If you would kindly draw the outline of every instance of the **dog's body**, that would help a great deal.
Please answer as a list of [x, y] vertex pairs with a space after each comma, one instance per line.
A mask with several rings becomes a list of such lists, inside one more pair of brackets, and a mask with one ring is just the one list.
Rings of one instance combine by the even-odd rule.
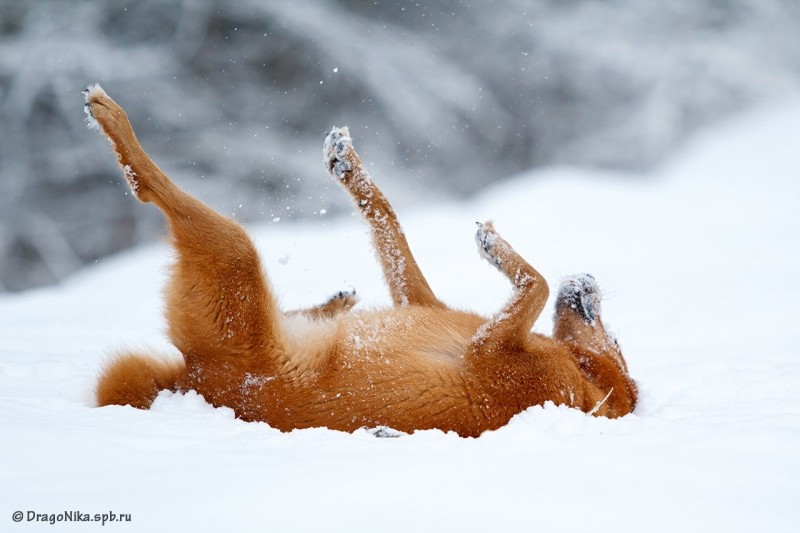
[[183, 355], [184, 362], [168, 362], [137, 354], [121, 355], [106, 368], [97, 387], [98, 405], [128, 404], [147, 409], [160, 389], [195, 390], [216, 406], [230, 406], [241, 419], [264, 421], [281, 430], [321, 426], [347, 431], [364, 427], [387, 426], [404, 431], [436, 428], [472, 437], [505, 424], [515, 414], [532, 405], [551, 401], [612, 418], [631, 412], [638, 394], [615, 340], [606, 333], [599, 316], [599, 296], [592, 276], [571, 277], [561, 285], [556, 305], [556, 324], [553, 338], [529, 332], [549, 296], [546, 281], [497, 234], [491, 223], [479, 224], [477, 237], [480, 253], [511, 280], [515, 293], [504, 309], [491, 318], [449, 309], [435, 297], [412, 255], [391, 206], [363, 168], [346, 130], [333, 130], [325, 142], [325, 161], [331, 174], [343, 184], [370, 225], [377, 253], [395, 306], [385, 310], [347, 312], [355, 302], [351, 293], [340, 293], [320, 307], [284, 313], [277, 306], [252, 243], [241, 227], [177, 188], [150, 159], [138, 143], [123, 110], [96, 85], [86, 92], [87, 112], [109, 138], [136, 198], [159, 206], [168, 221], [177, 257], [166, 295], [166, 312], [170, 338]]

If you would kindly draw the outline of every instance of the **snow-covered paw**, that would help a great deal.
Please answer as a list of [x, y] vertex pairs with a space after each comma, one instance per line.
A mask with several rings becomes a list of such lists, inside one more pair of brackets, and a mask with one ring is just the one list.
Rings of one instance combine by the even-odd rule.
[[99, 84], [95, 83], [87, 87], [82, 93], [84, 97], [84, 110], [88, 127], [92, 129], [98, 130], [103, 122], [116, 106], [116, 105]]
[[362, 428], [369, 434], [377, 438], [397, 438], [403, 436], [407, 436], [408, 434], [404, 432], [391, 428], [387, 426], [379, 426], [371, 428], [366, 427]]
[[566, 278], [561, 282], [556, 301], [556, 309], [559, 314], [567, 310], [577, 313], [586, 323], [593, 324], [600, 313], [600, 307], [601, 297], [599, 287], [594, 277], [590, 274], [578, 274]]
[[84, 112], [87, 116], [86, 117], [87, 124], [90, 129], [99, 130], [99, 124], [96, 119], [93, 109], [93, 105], [97, 104], [101, 98], [107, 98], [107, 95], [99, 84], [95, 83], [95, 84], [88, 86], [82, 93], [84, 97]]
[[347, 291], [339, 291], [330, 298], [325, 304], [326, 307], [335, 307], [344, 310], [352, 308], [358, 301], [355, 288]]
[[348, 159], [348, 155], [353, 151], [352, 141], [347, 126], [340, 128], [333, 127], [331, 131], [327, 136], [325, 140], [323, 149], [324, 161], [329, 172], [334, 177], [341, 180], [345, 179], [345, 173], [352, 170], [352, 165]]
[[494, 229], [492, 220], [484, 223], [476, 222], [478, 228], [475, 237], [478, 248], [479, 254], [485, 259], [498, 268], [502, 264], [502, 260], [497, 253], [498, 252], [497, 245], [499, 241], [499, 237]]

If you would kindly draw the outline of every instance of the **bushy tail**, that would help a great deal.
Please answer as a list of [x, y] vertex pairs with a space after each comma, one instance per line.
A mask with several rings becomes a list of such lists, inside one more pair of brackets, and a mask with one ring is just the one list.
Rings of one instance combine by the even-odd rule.
[[137, 408], [145, 409], [149, 408], [161, 389], [176, 390], [183, 379], [185, 371], [185, 365], [183, 360], [167, 360], [157, 359], [136, 353], [124, 353], [117, 356], [109, 362], [100, 377], [96, 389], [96, 397], [98, 406], [112, 405], [130, 405]]

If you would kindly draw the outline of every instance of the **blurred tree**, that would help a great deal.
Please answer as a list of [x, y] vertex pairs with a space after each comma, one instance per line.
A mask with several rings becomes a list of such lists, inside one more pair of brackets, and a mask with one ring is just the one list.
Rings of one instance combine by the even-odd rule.
[[144, 145], [171, 175], [217, 208], [244, 220], [308, 217], [323, 208], [332, 213], [347, 207], [347, 201], [326, 182], [319, 149], [326, 128], [349, 123], [363, 154], [396, 200], [464, 195], [511, 174], [544, 164], [604, 165], [619, 168], [645, 168], [658, 162], [693, 129], [749, 104], [797, 91], [800, 65], [800, 4], [793, 0], [674, 0], [670, 2], [529, 0], [493, 2], [340, 0], [336, 2], [243, 0], [0, 0], [0, 290], [16, 290], [49, 283], [100, 257], [158, 235], [162, 231], [158, 214], [131, 201], [112, 159], [99, 137], [84, 130], [79, 90], [97, 80], [126, 107]]

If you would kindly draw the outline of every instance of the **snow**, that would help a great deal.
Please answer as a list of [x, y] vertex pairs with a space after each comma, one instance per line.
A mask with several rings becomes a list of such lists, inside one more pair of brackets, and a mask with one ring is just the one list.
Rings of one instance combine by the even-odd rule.
[[[406, 234], [432, 287], [443, 301], [492, 315], [512, 291], [507, 279], [474, 257], [474, 220], [496, 219], [504, 238], [554, 286], [572, 272], [591, 272], [604, 292], [603, 320], [616, 331], [642, 396], [634, 414], [614, 421], [551, 405], [529, 408], [501, 429], [470, 440], [432, 430], [409, 435], [363, 430], [347, 434], [321, 428], [281, 433], [264, 424], [239, 422], [228, 408], [212, 408], [197, 393], [161, 393], [150, 412], [120, 406], [93, 408], [92, 388], [104, 360], [118, 348], [139, 348], [176, 355], [165, 338], [160, 294], [170, 255], [166, 245], [143, 248], [108, 259], [58, 286], [0, 298], [0, 530], [41, 531], [41, 522], [12, 522], [12, 513], [131, 513], [131, 524], [106, 524], [111, 529], [145, 531], [563, 531], [796, 531], [800, 468], [800, 327], [800, 288], [795, 281], [800, 270], [800, 151], [800, 100], [744, 116], [697, 136], [661, 170], [645, 177], [558, 167], [515, 177], [470, 200], [400, 213]], [[367, 306], [389, 303], [364, 225], [356, 217], [323, 218], [303, 223], [251, 227], [273, 284], [287, 309], [317, 303], [342, 286], [354, 286]], [[535, 330], [549, 331], [552, 300]], [[87, 530], [83, 524], [56, 523], [58, 531]]]

